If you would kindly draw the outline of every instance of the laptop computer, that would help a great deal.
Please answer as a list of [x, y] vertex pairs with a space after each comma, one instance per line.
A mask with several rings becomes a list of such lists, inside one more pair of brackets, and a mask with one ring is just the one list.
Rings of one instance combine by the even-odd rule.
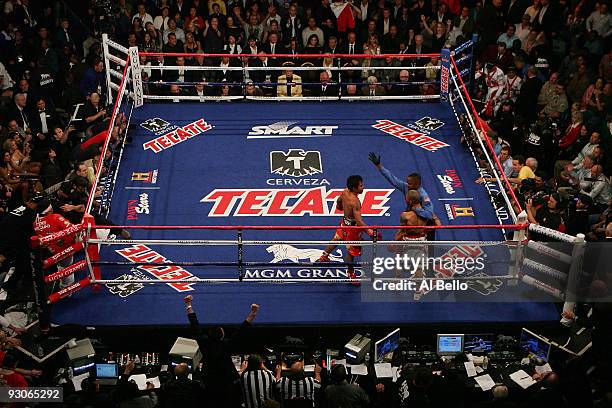
[[109, 385], [113, 386], [116, 385], [119, 377], [119, 368], [118, 364], [110, 363], [95, 364], [96, 372], [96, 379], [100, 385]]

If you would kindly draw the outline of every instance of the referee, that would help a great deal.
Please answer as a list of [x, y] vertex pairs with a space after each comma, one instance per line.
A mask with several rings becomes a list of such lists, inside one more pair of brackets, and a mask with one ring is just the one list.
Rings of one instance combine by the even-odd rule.
[[247, 362], [247, 368], [240, 374], [240, 379], [244, 402], [246, 408], [260, 408], [266, 400], [274, 399], [275, 380], [273, 373], [265, 368], [262, 358], [258, 355], [250, 355]]
[[321, 373], [321, 367], [315, 363], [315, 378], [307, 377], [304, 372], [304, 366], [303, 361], [296, 361], [291, 365], [289, 374], [285, 377], [281, 377], [282, 369], [279, 364], [276, 368], [276, 384], [280, 399], [283, 406], [292, 405], [299, 400], [304, 401], [304, 406], [309, 406], [314, 407], [315, 399], [315, 393], [320, 389]]

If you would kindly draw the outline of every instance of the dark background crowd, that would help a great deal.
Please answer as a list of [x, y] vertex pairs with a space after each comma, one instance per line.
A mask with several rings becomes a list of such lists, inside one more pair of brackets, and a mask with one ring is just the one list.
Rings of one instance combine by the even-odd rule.
[[[178, 0], [54, 1], [5, 0], [0, 11], [0, 144], [4, 153], [0, 168], [0, 262], [3, 274], [23, 256], [27, 241], [24, 217], [31, 221], [40, 207], [32, 192], [48, 189], [53, 209], [72, 223], [81, 222], [110, 118], [111, 99], [106, 94], [106, 81], [100, 37], [103, 32], [121, 44], [149, 52], [184, 52], [198, 54], [182, 57], [141, 57], [147, 93], [156, 94], [217, 96], [243, 94], [255, 96], [430, 95], [438, 92], [438, 58], [322, 58], [317, 54], [426, 54], [457, 46], [477, 35], [473, 76], [465, 78], [477, 110], [487, 125], [492, 147], [529, 221], [572, 234], [584, 233], [590, 242], [612, 239], [612, 210], [610, 172], [612, 93], [612, 21], [607, 2], [564, 0], [475, 0], [353, 1], [347, 6], [355, 19], [354, 29], [339, 23], [329, 1]], [[402, 399], [392, 385], [377, 384], [350, 385], [342, 368], [327, 374], [316, 367], [314, 380], [305, 380], [299, 360], [291, 367], [293, 384], [276, 385], [274, 365], [264, 371], [264, 360], [254, 355], [243, 368], [268, 385], [258, 402], [245, 402], [246, 406], [313, 406], [353, 407], [366, 406], [432, 407], [446, 405], [475, 406], [451, 371], [441, 378], [414, 371], [402, 383], [411, 391]], [[250, 383], [228, 371], [224, 336], [214, 331], [204, 339], [208, 353], [219, 353], [219, 378], [206, 373], [201, 382], [188, 379], [183, 365], [158, 397], [153, 390], [141, 395], [129, 387], [115, 401], [94, 382], [86, 383], [74, 406], [206, 406], [206, 395], [221, 395], [237, 403], [217, 402], [209, 406], [238, 406]], [[496, 389], [483, 404], [494, 407], [531, 406], [591, 406], [592, 400], [581, 371], [564, 362], [563, 372], [541, 378], [536, 391], [517, 402], [508, 399], [508, 390]], [[2, 379], [7, 385], [48, 384], [38, 369], [20, 369], [13, 348], [23, 330], [2, 319], [0, 362]], [[1, 285], [9, 294], [2, 310], [31, 300], [31, 276], [16, 276]], [[284, 400], [285, 387], [302, 387], [309, 392], [306, 405], [294, 405]], [[111, 139], [111, 148], [126, 133], [126, 118], [119, 114]], [[219, 71], [160, 70], [164, 65], [179, 66], [216, 65]], [[478, 149], [478, 134], [464, 125], [464, 141]], [[223, 68], [248, 66], [277, 68], [270, 71], [236, 71]], [[243, 58], [208, 58], [204, 53], [251, 54]], [[310, 72], [292, 71], [292, 66], [321, 67]], [[611, 405], [609, 396], [597, 403], [602, 407]], [[353, 67], [340, 73], [330, 67]], [[485, 175], [478, 183], [495, 181]]]

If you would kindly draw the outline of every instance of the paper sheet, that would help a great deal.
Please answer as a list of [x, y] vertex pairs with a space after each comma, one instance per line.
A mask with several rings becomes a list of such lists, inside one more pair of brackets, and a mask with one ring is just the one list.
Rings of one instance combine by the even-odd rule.
[[485, 371], [482, 367], [478, 366], [476, 366], [476, 373], [479, 374], [480, 374]]
[[495, 382], [494, 381], [489, 374], [485, 374], [474, 378], [477, 383], [483, 391], [487, 391], [491, 389], [495, 386]]
[[536, 383], [536, 381], [532, 379], [532, 377], [523, 370], [519, 370], [509, 375], [511, 376], [509, 377], [516, 383], [524, 389], [525, 389]]
[[368, 370], [366, 365], [365, 364], [361, 364], [359, 365], [352, 365], [351, 368], [351, 374], [354, 375], [358, 375], [367, 376], [368, 374]]
[[80, 391], [82, 390], [81, 385], [82, 381], [90, 376], [89, 372], [87, 372], [73, 377], [72, 380], [73, 385], [75, 389], [75, 391]]
[[340, 365], [340, 364], [345, 366], [345, 367], [347, 366], [346, 359], [334, 359], [332, 362], [332, 366], [335, 365]]
[[538, 374], [542, 374], [553, 371], [552, 368], [549, 363], [547, 363], [541, 366], [535, 366], [535, 370]]
[[154, 385], [154, 388], [158, 389], [161, 387], [161, 383], [160, 382], [159, 377], [154, 377], [152, 378], [147, 378], [147, 382], [148, 382]]
[[141, 390], [146, 390], [147, 384], [146, 386], [147, 379], [146, 374], [138, 374], [136, 375], [131, 375], [128, 379], [128, 381], [134, 381], [137, 385], [140, 391]]
[[374, 365], [375, 369], [376, 377], [379, 378], [393, 378], [394, 374], [393, 369], [392, 371], [391, 363], [377, 363]]
[[475, 367], [473, 362], [471, 361], [467, 361], [469, 362], [464, 362], [465, 369], [468, 377], [473, 377], [477, 375], [476, 367]]

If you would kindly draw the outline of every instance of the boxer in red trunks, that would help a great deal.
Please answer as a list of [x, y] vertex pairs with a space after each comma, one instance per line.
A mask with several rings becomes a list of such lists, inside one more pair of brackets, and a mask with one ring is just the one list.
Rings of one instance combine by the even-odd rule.
[[[34, 229], [36, 234], [41, 237], [53, 234], [61, 231], [74, 225], [59, 214], [54, 213], [51, 204], [47, 199], [45, 199], [38, 204], [37, 211], [39, 215], [34, 222]], [[52, 255], [57, 253], [74, 244], [76, 240], [72, 234], [63, 238], [45, 245]], [[71, 256], [58, 262], [57, 267], [59, 271], [73, 263], [73, 257]], [[70, 275], [61, 279], [60, 284], [61, 288], [69, 286], [74, 282], [74, 276]]]
[[[337, 199], [337, 208], [343, 211], [344, 215], [340, 223], [341, 227], [337, 229], [332, 239], [334, 241], [360, 241], [362, 230], [350, 228], [341, 228], [347, 226], [367, 226], [361, 216], [361, 203], [358, 197], [364, 190], [364, 185], [362, 177], [358, 175], [354, 175], [347, 178], [347, 187]], [[347, 254], [345, 258], [346, 262], [352, 262], [354, 258], [361, 255], [361, 247], [354, 245], [347, 245]], [[328, 245], [317, 262], [329, 262], [329, 254], [339, 245]], [[356, 279], [353, 266], [349, 266], [347, 272], [350, 279]], [[375, 232], [369, 228], [366, 232], [372, 237]], [[355, 280], [354, 285], [358, 286], [359, 282]]]

